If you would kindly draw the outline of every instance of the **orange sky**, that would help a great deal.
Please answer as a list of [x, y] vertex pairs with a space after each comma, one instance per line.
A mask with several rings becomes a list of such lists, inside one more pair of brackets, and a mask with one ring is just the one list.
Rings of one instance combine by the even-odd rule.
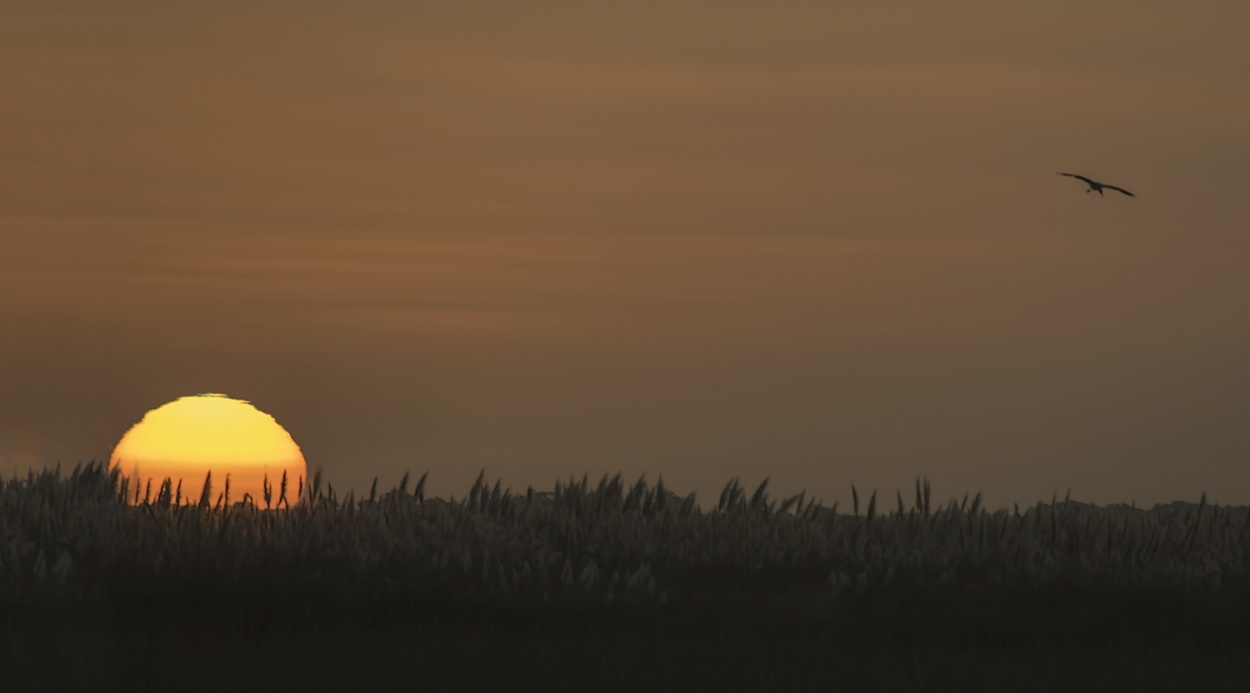
[[[1250, 4], [1227, 1], [992, 3], [629, 3], [610, 11], [598, 3], [220, 2], [196, 11], [157, 2], [16, 1], [0, 9], [0, 470], [103, 457], [146, 411], [181, 396], [210, 390], [249, 400], [278, 420], [339, 488], [396, 483], [405, 470], [430, 471], [433, 493], [463, 495], [481, 468], [517, 488], [617, 470], [713, 496], [730, 477], [847, 501], [851, 484], [888, 493], [926, 474], [940, 497], [983, 489], [990, 504], [1030, 503], [1071, 487], [1075, 498], [1102, 503], [1194, 499], [1204, 489], [1218, 502], [1244, 504], [1250, 493], [1250, 195]], [[1080, 172], [1137, 192], [1100, 199], [1056, 171]]]

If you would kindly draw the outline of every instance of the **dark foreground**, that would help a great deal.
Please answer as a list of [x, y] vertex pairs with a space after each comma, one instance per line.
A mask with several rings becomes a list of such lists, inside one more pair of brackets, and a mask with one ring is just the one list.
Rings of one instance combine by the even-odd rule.
[[977, 498], [933, 506], [928, 483], [917, 483], [911, 508], [898, 492], [888, 513], [872, 494], [863, 513], [856, 494], [850, 514], [799, 497], [768, 500], [765, 482], [750, 496], [734, 480], [708, 509], [657, 484], [624, 484], [619, 478], [557, 484], [553, 492], [515, 495], [480, 478], [464, 499], [426, 499], [421, 482], [355, 501], [300, 484], [298, 505], [281, 509], [230, 504], [228, 491], [189, 506], [171, 486], [137, 495], [114, 473], [92, 464], [65, 475], [49, 472], [0, 483], [0, 692], [101, 690], [506, 691], [1250, 691], [1250, 509], [1179, 504], [1143, 509], [1052, 501], [1024, 509], [986, 511]]
[[354, 600], [342, 595], [252, 594], [200, 591], [185, 593], [120, 593], [93, 608], [25, 601], [5, 604], [0, 652], [5, 691], [104, 690], [267, 690], [816, 691], [843, 690], [866, 691], [1245, 691], [1250, 684], [1250, 612], [1244, 602], [1196, 602], [1181, 594], [1115, 594], [1054, 590], [1024, 601], [986, 595], [918, 604], [881, 594], [830, 612], [806, 608], [801, 598], [736, 600], [696, 607], [580, 607], [509, 609], [425, 599]]

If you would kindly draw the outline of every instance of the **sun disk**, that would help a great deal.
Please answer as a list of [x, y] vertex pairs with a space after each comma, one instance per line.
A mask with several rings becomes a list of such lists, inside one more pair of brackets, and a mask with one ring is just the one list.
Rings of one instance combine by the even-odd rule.
[[[180, 481], [184, 502], [197, 502], [201, 495], [206, 477], [211, 470], [211, 503], [224, 491], [229, 476], [231, 502], [242, 500], [247, 493], [262, 508], [265, 479], [272, 488], [272, 504], [277, 505], [283, 473], [288, 477], [286, 499], [291, 505], [298, 501], [297, 489], [307, 474], [307, 465], [300, 450], [286, 430], [271, 417], [243, 400], [232, 399], [222, 394], [209, 393], [179, 398], [149, 412], [121, 438], [110, 459], [110, 466], [120, 469], [134, 489], [141, 489], [140, 501], [150, 482], [153, 496], [167, 477], [176, 489]], [[135, 500], [133, 490], [129, 500]]]

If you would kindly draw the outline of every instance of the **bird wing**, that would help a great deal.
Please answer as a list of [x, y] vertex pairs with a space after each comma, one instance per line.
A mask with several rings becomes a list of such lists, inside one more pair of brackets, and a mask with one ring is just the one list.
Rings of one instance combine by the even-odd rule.
[[1067, 176], [1076, 178], [1085, 182], [1092, 185], [1096, 183], [1096, 182], [1084, 176], [1076, 174], [1070, 173], [1059, 173], [1059, 175]]
[[1105, 188], [1118, 191], [1122, 193], [1131, 197], [1136, 197], [1133, 193], [1118, 187], [1109, 185], [1104, 185]]

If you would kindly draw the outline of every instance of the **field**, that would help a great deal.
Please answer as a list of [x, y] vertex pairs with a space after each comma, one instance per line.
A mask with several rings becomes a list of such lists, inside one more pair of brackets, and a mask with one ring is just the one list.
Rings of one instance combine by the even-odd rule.
[[422, 481], [360, 498], [340, 498], [318, 479], [286, 489], [299, 504], [283, 503], [280, 483], [270, 497], [233, 504], [226, 489], [186, 500], [174, 489], [133, 489], [99, 465], [85, 465], [69, 473], [33, 473], [0, 486], [0, 663], [7, 690], [144, 689], [164, 681], [197, 690], [247, 684], [359, 690], [934, 690], [956, 685], [966, 690], [1244, 690], [1250, 678], [1250, 513], [1247, 509], [1176, 503], [1152, 508], [1098, 507], [1057, 499], [1023, 509], [988, 512], [977, 497], [932, 506], [927, 480], [884, 503], [873, 494], [840, 511], [800, 497], [772, 500], [764, 484], [752, 491], [732, 481], [707, 509], [656, 484], [611, 479], [558, 482], [551, 493], [512, 494], [480, 479], [463, 499], [426, 498]]

